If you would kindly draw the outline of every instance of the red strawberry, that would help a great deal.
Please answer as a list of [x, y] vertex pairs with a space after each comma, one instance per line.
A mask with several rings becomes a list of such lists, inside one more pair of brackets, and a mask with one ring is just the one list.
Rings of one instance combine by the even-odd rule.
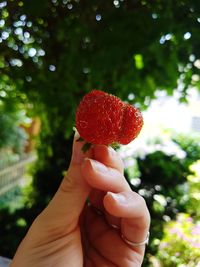
[[104, 92], [99, 90], [94, 90], [84, 96], [78, 107], [76, 114], [76, 127], [80, 135], [86, 142], [94, 144], [100, 144], [109, 145], [113, 143], [127, 144], [137, 137], [142, 127], [143, 123], [143, 119], [140, 111], [136, 108], [130, 105], [123, 102], [117, 97]]

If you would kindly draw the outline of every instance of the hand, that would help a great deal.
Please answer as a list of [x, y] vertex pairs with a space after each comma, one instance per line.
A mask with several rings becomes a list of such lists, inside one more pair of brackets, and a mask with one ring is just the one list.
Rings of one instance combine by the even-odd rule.
[[[145, 245], [133, 247], [129, 245], [121, 238], [121, 232], [126, 239], [135, 242], [141, 242], [146, 239], [150, 223], [150, 218], [149, 213], [143, 198], [131, 190], [123, 175], [123, 164], [117, 153], [113, 149], [106, 146], [95, 145], [85, 156], [81, 151], [82, 142], [76, 142], [78, 137], [76, 135], [73, 147], [72, 159], [67, 174], [63, 180], [57, 192], [49, 204], [35, 220], [24, 239], [21, 243], [11, 264], [11, 267], [83, 267], [139, 267], [142, 263], [145, 249]], [[90, 205], [85, 204], [89, 195]]]

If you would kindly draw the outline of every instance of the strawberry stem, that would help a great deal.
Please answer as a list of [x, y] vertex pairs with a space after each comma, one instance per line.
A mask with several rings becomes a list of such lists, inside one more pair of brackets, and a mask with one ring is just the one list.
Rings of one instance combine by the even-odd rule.
[[83, 153], [85, 153], [90, 149], [92, 144], [90, 143], [85, 143], [82, 148], [81, 151], [82, 149]]
[[120, 148], [120, 144], [116, 142], [114, 142], [111, 144], [110, 145], [114, 150], [118, 150]]
[[77, 142], [81, 142], [85, 140], [81, 137], [80, 137], [75, 141]]

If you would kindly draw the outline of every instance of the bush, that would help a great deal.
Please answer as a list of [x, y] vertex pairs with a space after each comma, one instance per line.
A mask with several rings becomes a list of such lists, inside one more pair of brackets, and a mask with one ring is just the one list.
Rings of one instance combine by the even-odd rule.
[[200, 221], [195, 223], [189, 214], [178, 214], [176, 221], [172, 221], [167, 223], [165, 227], [164, 233], [164, 237], [160, 243], [159, 248], [158, 257], [162, 263], [164, 263], [163, 267], [174, 267], [172, 266], [181, 267], [196, 267], [200, 266]]
[[194, 267], [199, 266], [200, 258], [200, 212], [199, 208], [200, 192], [200, 160], [190, 166], [190, 170], [194, 173], [187, 176], [187, 183], [188, 191], [186, 197], [187, 200], [185, 205], [185, 209], [187, 213], [177, 215], [177, 220], [168, 222], [164, 226], [164, 234], [163, 238], [160, 243], [159, 248], [157, 255], [161, 262], [163, 262], [165, 267], [177, 266], [181, 266]]
[[[147, 248], [147, 252], [144, 264], [143, 266], [151, 266], [149, 260], [152, 255], [156, 255], [159, 249], [160, 240], [162, 240], [166, 223], [175, 219], [178, 213], [184, 213], [188, 212], [194, 216], [194, 213], [199, 215], [198, 206], [199, 208], [198, 199], [199, 195], [197, 193], [199, 182], [196, 176], [194, 178], [194, 167], [190, 168], [190, 164], [197, 160], [199, 148], [198, 138], [193, 136], [188, 143], [183, 137], [180, 142], [181, 143], [169, 141], [165, 142], [161, 140], [152, 141], [148, 142], [148, 145], [143, 152], [139, 151], [141, 156], [136, 158], [132, 157], [133, 162], [132, 166], [128, 167], [125, 171], [126, 176], [133, 190], [136, 191], [144, 197], [150, 211], [151, 217], [151, 229], [150, 244]], [[192, 149], [190, 149], [190, 144], [192, 145]], [[137, 151], [133, 153], [136, 155]]]
[[160, 151], [156, 151], [145, 156], [144, 160], [139, 158], [137, 160], [139, 169], [141, 174], [141, 180], [142, 184], [157, 185], [165, 186], [171, 188], [180, 183], [182, 183], [186, 181], [186, 176], [188, 172], [188, 170], [183, 161], [179, 159], [173, 155], [166, 155], [164, 152]]
[[199, 207], [200, 199], [200, 160], [198, 160], [198, 161], [190, 166], [191, 171], [192, 169], [193, 174], [188, 176], [187, 179], [188, 179], [189, 191], [188, 199], [186, 207], [188, 213], [192, 215], [194, 218], [199, 219], [200, 219], [200, 211]]
[[180, 159], [173, 155], [168, 155], [161, 151], [157, 151], [148, 154], [142, 158], [137, 158], [137, 164], [139, 177], [137, 179], [140, 183], [134, 183], [134, 178], [129, 176], [130, 172], [126, 172], [127, 179], [131, 181], [130, 182], [132, 189], [142, 195], [145, 199], [151, 215], [151, 229], [150, 244], [147, 248], [147, 252], [143, 267], [150, 266], [149, 259], [150, 255], [156, 255], [158, 248], [159, 242], [163, 237], [163, 231], [165, 222], [175, 218], [177, 212], [185, 212], [185, 205], [184, 196], [187, 192], [188, 189], [186, 185], [187, 180], [186, 178], [190, 171], [184, 163], [184, 159]]
[[177, 134], [172, 137], [173, 141], [176, 143], [186, 152], [185, 163], [189, 166], [194, 162], [200, 159], [200, 135], [194, 134], [187, 135], [183, 134]]

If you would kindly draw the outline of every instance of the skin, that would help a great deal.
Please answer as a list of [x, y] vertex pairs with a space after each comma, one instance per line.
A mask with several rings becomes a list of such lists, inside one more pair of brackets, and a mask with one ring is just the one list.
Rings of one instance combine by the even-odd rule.
[[[80, 137], [76, 133], [73, 147], [73, 151], [70, 166], [57, 192], [49, 204], [34, 221], [28, 232], [18, 248], [10, 267], [63, 267], [67, 266], [74, 267], [140, 267], [144, 258], [145, 245], [138, 247], [132, 247], [125, 242], [121, 237], [121, 233], [129, 240], [136, 242], [141, 242], [145, 240], [147, 235], [150, 223], [150, 216], [144, 200], [141, 196], [131, 190], [123, 175], [123, 164], [118, 154], [113, 149], [106, 146], [99, 145], [93, 146], [91, 150], [84, 155], [81, 150], [83, 142], [75, 142]], [[88, 198], [90, 199], [90, 203], [86, 204]], [[114, 225], [119, 228], [114, 228], [110, 225]]]

